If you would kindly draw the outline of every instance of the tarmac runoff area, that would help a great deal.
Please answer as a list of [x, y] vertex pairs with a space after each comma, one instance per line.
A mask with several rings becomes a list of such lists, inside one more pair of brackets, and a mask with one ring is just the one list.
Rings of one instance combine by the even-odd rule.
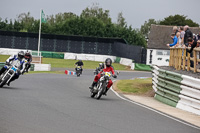
[[[168, 117], [173, 117], [177, 118], [176, 120], [180, 122], [180, 121], [178, 119], [185, 121], [186, 122], [181, 122], [187, 125], [190, 123], [194, 125], [199, 127], [200, 130], [200, 116], [193, 113], [188, 112], [177, 108], [172, 107], [156, 100], [154, 97], [143, 96], [131, 95], [125, 94], [121, 94], [119, 95], [117, 95], [121, 98], [127, 101], [133, 101], [134, 104], [137, 104], [143, 107], [147, 107], [147, 108], [156, 112], [161, 112], [161, 114], [166, 115], [166, 114], [170, 116]], [[118, 94], [117, 92], [112, 89], [112, 91], [116, 94]], [[128, 100], [120, 96], [120, 95], [122, 95], [128, 99]]]

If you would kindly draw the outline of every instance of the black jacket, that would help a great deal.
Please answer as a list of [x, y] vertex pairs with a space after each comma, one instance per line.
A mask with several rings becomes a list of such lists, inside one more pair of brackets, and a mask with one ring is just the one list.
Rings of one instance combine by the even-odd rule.
[[186, 51], [190, 53], [190, 57], [193, 57], [193, 51], [192, 53], [193, 49], [197, 46], [197, 41], [194, 41], [192, 45], [191, 44], [191, 49], [190, 50], [186, 49]]
[[184, 44], [188, 42], [189, 41], [187, 41], [189, 37], [193, 38], [193, 34], [188, 28], [185, 32], [184, 39]]
[[81, 62], [79, 61], [75, 63], [77, 66], [83, 66], [84, 65], [82, 61]]

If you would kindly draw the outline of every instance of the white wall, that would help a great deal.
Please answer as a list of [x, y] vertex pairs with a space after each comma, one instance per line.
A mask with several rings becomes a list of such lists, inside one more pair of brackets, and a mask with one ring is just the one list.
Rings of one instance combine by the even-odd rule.
[[51, 71], [51, 64], [34, 64], [35, 66], [34, 67], [34, 71]]
[[[0, 48], [0, 55], [14, 55], [21, 51], [25, 51], [24, 52], [28, 50], [22, 49], [16, 49], [4, 48]], [[32, 50], [29, 50], [29, 52], [32, 52]]]
[[83, 60], [96, 61], [103, 62], [108, 58], [112, 58], [110, 59], [114, 62], [116, 60], [116, 56], [104, 55], [89, 54], [84, 54], [70, 53], [64, 53], [64, 59], [70, 59]]
[[165, 66], [169, 66], [169, 62], [170, 54], [169, 56], [170, 50], [166, 50], [152, 49], [147, 49], [147, 57], [146, 64], [148, 65], [152, 65]]

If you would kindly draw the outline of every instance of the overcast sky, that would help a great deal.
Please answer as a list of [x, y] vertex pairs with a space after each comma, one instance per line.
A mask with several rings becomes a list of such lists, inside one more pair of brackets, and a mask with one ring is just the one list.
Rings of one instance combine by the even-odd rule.
[[119, 12], [123, 12], [123, 15], [127, 21], [128, 25], [132, 25], [133, 28], [140, 28], [141, 25], [144, 24], [145, 20], [152, 18], [156, 20], [161, 20], [170, 15], [180, 14], [181, 15], [186, 15], [187, 17], [200, 24], [200, 15], [199, 17], [200, 9], [200, 0], [0, 0], [0, 17], [4, 20], [5, 18], [10, 19], [15, 19], [17, 15], [21, 13], [25, 13], [30, 12], [34, 18], [39, 19], [40, 11], [41, 7], [46, 15], [54, 15], [61, 12], [61, 13], [68, 12], [72, 12], [78, 15], [87, 7], [92, 5], [92, 3], [98, 3], [101, 8], [105, 9], [110, 10], [110, 16], [113, 22], [117, 22], [117, 16]]

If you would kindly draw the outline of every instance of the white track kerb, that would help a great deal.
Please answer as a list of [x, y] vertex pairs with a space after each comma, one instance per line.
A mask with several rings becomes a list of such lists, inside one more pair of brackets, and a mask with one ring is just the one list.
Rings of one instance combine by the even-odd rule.
[[139, 103], [133, 101], [125, 98], [121, 96], [115, 91], [111, 88], [113, 87], [109, 88], [114, 92], [114, 94], [120, 98], [121, 99], [126, 101], [137, 105], [152, 111], [157, 113], [161, 115], [176, 121], [188, 126], [196, 129], [200, 130], [200, 127], [195, 126], [186, 122], [182, 121], [179, 119], [173, 117], [161, 112], [149, 107]]

